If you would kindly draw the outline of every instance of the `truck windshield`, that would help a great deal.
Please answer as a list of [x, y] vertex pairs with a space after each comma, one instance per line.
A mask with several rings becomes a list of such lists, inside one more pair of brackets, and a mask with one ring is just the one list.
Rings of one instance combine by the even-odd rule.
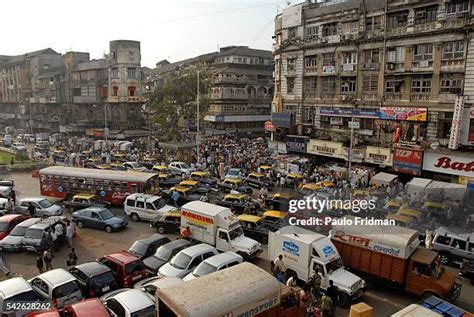
[[343, 267], [342, 260], [339, 258], [333, 260], [327, 264], [326, 265], [326, 269], [328, 274], [329, 274]]
[[235, 240], [237, 238], [241, 236], [243, 236], [243, 231], [241, 227], [238, 227], [233, 230], [229, 232], [229, 235], [231, 240]]

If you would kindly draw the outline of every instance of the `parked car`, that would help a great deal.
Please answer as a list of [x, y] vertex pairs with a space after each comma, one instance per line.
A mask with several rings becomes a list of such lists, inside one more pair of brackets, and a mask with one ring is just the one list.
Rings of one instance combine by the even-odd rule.
[[14, 214], [8, 214], [10, 215], [5, 215], [0, 217], [0, 240], [1, 240], [10, 234], [10, 233], [14, 228], [16, 225], [20, 223], [26, 219], [24, 215]]
[[[28, 251], [41, 252], [47, 249], [49, 247], [45, 244], [42, 244], [42, 242], [47, 242], [42, 238], [49, 233], [52, 227], [56, 226], [56, 224], [61, 223], [65, 228], [65, 218], [57, 216], [53, 216], [55, 217], [50, 217], [39, 222], [31, 226], [27, 229], [23, 238], [23, 248]], [[63, 230], [63, 235], [65, 234], [65, 230]]]
[[12, 143], [13, 143], [13, 139], [12, 135], [8, 134], [7, 134], [5, 135], [4, 135], [3, 139], [3, 143], [5, 147], [11, 147]]
[[100, 299], [110, 312], [111, 312], [112, 316], [127, 317], [144, 316], [142, 317], [156, 316], [156, 306], [154, 297], [138, 289], [121, 289], [102, 296]]
[[47, 199], [40, 197], [33, 197], [29, 198], [24, 198], [19, 201], [19, 206], [22, 213], [27, 214], [27, 210], [30, 203], [32, 203], [36, 210], [36, 216], [40, 217], [57, 216], [62, 215], [63, 211], [62, 207], [58, 205], [53, 203]]
[[265, 226], [263, 222], [262, 217], [254, 215], [243, 214], [237, 216], [242, 226], [243, 231], [245, 236], [255, 240], [263, 244], [268, 244], [268, 238], [269, 228]]
[[125, 251], [121, 251], [121, 252], [105, 255], [97, 261], [107, 266], [111, 269], [114, 276], [120, 287], [131, 287], [134, 283], [147, 277], [148, 273], [141, 259], [134, 255], [130, 253]]
[[166, 204], [166, 200], [160, 196], [149, 195], [147, 194], [136, 193], [126, 197], [124, 204], [124, 211], [126, 215], [130, 217], [134, 221], [145, 220], [150, 221], [154, 219], [159, 216], [163, 215], [165, 212], [178, 210], [173, 206]]
[[288, 212], [289, 208], [290, 201], [294, 199], [297, 199], [297, 197], [294, 193], [290, 192], [278, 192], [273, 195], [273, 197], [265, 199], [265, 205], [266, 205], [268, 209], [280, 211]]
[[179, 252], [187, 247], [191, 246], [191, 242], [187, 240], [183, 239], [179, 239], [167, 243], [159, 247], [154, 254], [144, 259], [143, 262], [149, 272], [150, 271], [155, 276], [158, 272], [158, 270]]
[[177, 161], [175, 162], [171, 162], [168, 166], [169, 169], [173, 174], [182, 176], [183, 177], [189, 175], [194, 171], [196, 171], [196, 169], [191, 167], [187, 164], [184, 162]]
[[463, 259], [470, 260], [474, 260], [474, 233], [456, 233], [445, 228], [441, 227], [435, 231], [432, 245], [432, 249], [438, 252], [440, 256], [441, 263], [447, 265], [451, 264], [452, 262], [462, 264]]
[[32, 226], [41, 221], [41, 218], [29, 218], [24, 220], [16, 225], [9, 235], [3, 238], [0, 242], [0, 249], [4, 251], [19, 251], [23, 250], [23, 240], [26, 232], [28, 228]]
[[171, 188], [172, 190], [178, 188], [186, 188], [190, 190], [190, 194], [191, 193], [202, 195], [206, 195], [209, 191], [209, 188], [202, 186], [200, 182], [195, 180], [189, 179], [188, 180], [184, 180], [174, 187]]
[[7, 279], [0, 282], [0, 309], [3, 316], [21, 316], [27, 312], [19, 311], [11, 311], [11, 313], [5, 309], [7, 303], [15, 303], [23, 301], [28, 302], [35, 302], [39, 300], [38, 296], [29, 283], [22, 277], [14, 277]]
[[167, 263], [160, 268], [158, 272], [158, 276], [174, 276], [178, 277], [183, 278], [196, 267], [204, 260], [219, 253], [214, 247], [204, 243], [202, 243], [187, 248], [179, 252]]
[[171, 199], [172, 194], [175, 190], [176, 191], [180, 194], [180, 196], [177, 202], [177, 206], [180, 207], [185, 204], [189, 202], [198, 200], [201, 201], [207, 201], [208, 199], [206, 195], [196, 194], [198, 193], [193, 193], [190, 188], [181, 187], [177, 186], [179, 187], [174, 187], [169, 190], [169, 191], [163, 193], [168, 196], [167, 197], [169, 204], [174, 204], [174, 203]]
[[116, 216], [109, 210], [105, 208], [97, 207], [90, 207], [85, 209], [79, 210], [73, 213], [72, 217], [72, 221], [77, 224], [78, 228], [88, 227], [92, 228], [103, 229], [109, 233], [121, 230], [127, 227], [128, 223], [124, 218]]
[[110, 203], [103, 201], [100, 200], [97, 196], [93, 194], [84, 193], [82, 194], [78, 194], [73, 196], [71, 200], [67, 200], [63, 202], [65, 208], [67, 208], [74, 211], [87, 208], [90, 207], [100, 207], [105, 208], [111, 205], [110, 204]]
[[150, 222], [150, 226], [157, 228], [158, 233], [162, 234], [167, 233], [172, 233], [179, 234], [180, 232], [181, 220], [181, 216], [180, 212], [176, 210], [177, 211], [166, 211], [163, 215], [156, 218]]
[[59, 268], [45, 272], [33, 278], [28, 281], [34, 290], [43, 301], [52, 301], [53, 305], [54, 306], [59, 309], [69, 304], [75, 303], [83, 299], [83, 296], [80, 288], [79, 283], [75, 277], [64, 269]]
[[244, 183], [242, 179], [234, 178], [228, 178], [223, 181], [223, 182], [219, 184], [219, 189], [224, 192], [228, 193], [232, 191], [236, 191], [242, 193], [249, 194], [247, 195], [252, 195], [253, 191], [253, 188], [245, 184]]
[[283, 211], [273, 210], [267, 210], [263, 213], [262, 218], [262, 220], [266, 228], [267, 227], [268, 228], [273, 232], [279, 229], [280, 228], [288, 225], [288, 213]]
[[12, 189], [11, 187], [7, 186], [0, 186], [0, 196], [1, 198], [5, 198], [9, 199], [11, 197]]
[[127, 168], [127, 170], [131, 171], [144, 172], [147, 170], [143, 165], [137, 162], [132, 162], [128, 161], [130, 162], [125, 162], [124, 161], [123, 166]]
[[0, 182], [0, 186], [2, 186], [9, 187], [12, 191], [14, 187], [14, 182], [13, 180], [9, 180], [1, 179]]
[[95, 261], [81, 264], [69, 269], [69, 271], [78, 281], [84, 296], [88, 298], [99, 297], [104, 294], [110, 291], [118, 288], [118, 284], [110, 268], [103, 264]]
[[199, 171], [195, 171], [191, 173], [191, 179], [194, 180], [199, 181], [202, 186], [210, 188], [216, 188], [217, 186], [217, 179], [213, 178], [211, 178], [208, 172]]
[[172, 174], [164, 173], [160, 172], [158, 175], [159, 187], [162, 188], [169, 188], [174, 186], [180, 182], [181, 182], [181, 178], [173, 175]]
[[242, 169], [236, 168], [230, 168], [228, 172], [226, 173], [225, 178], [226, 179], [241, 179], [243, 178], [243, 174], [241, 170]]
[[228, 194], [221, 198], [217, 198], [214, 203], [221, 206], [227, 207], [233, 210], [237, 214], [243, 213], [247, 211], [249, 213], [255, 213], [259, 207], [258, 201], [251, 199], [248, 195], [244, 194], [234, 194], [230, 193], [232, 194]]
[[260, 189], [260, 188], [265, 186], [270, 191], [273, 187], [273, 182], [264, 174], [263, 174], [252, 172], [245, 178], [245, 182], [250, 186], [254, 188]]
[[153, 276], [136, 283], [134, 286], [135, 289], [140, 289], [140, 290], [149, 294], [155, 296], [156, 291], [168, 287], [181, 284], [185, 281], [177, 277], [169, 277]]
[[11, 145], [12, 149], [13, 149], [20, 153], [25, 153], [27, 152], [27, 148], [25, 144], [17, 142], [15, 142]]
[[129, 252], [142, 259], [150, 256], [155, 253], [158, 247], [171, 241], [169, 238], [163, 235], [159, 234], [153, 234], [147, 238], [135, 241], [128, 251]]
[[97, 317], [111, 317], [108, 311], [101, 301], [97, 298], [91, 298], [79, 302], [74, 304], [65, 306], [63, 312], [62, 316], [67, 317], [88, 317], [92, 316]]
[[183, 281], [189, 281], [202, 276], [225, 269], [243, 262], [243, 258], [242, 256], [230, 251], [228, 251], [210, 257], [206, 259], [197, 266], [193, 271], [183, 278]]
[[0, 198], [0, 216], [2, 216], [11, 212], [13, 207], [11, 201], [7, 198]]

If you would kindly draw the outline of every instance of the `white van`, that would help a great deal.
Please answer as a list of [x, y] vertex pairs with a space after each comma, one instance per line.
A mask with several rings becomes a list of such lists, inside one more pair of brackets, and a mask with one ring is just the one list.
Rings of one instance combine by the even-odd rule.
[[127, 196], [124, 202], [124, 211], [126, 215], [130, 217], [132, 221], [136, 221], [145, 220], [150, 221], [158, 217], [163, 216], [165, 212], [174, 211], [179, 210], [173, 206], [167, 205], [165, 199], [159, 196], [155, 196], [147, 194], [136, 193], [131, 195]]

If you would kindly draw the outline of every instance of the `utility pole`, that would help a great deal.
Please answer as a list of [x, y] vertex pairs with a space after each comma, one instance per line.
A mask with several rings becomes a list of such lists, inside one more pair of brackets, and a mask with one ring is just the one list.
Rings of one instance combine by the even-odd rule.
[[107, 114], [106, 103], [104, 103], [104, 129], [105, 145], [107, 149], [108, 143], [108, 134], [107, 119]]
[[196, 134], [197, 154], [197, 161], [199, 161], [200, 155], [200, 145], [201, 141], [200, 136], [200, 84], [200, 70], [198, 70], [197, 73], [197, 102], [196, 100], [197, 106], [197, 115]]

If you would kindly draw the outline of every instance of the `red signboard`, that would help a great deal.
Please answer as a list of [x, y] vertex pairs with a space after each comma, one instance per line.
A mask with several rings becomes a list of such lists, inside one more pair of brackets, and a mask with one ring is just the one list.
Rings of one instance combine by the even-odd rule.
[[413, 149], [407, 148], [395, 147], [393, 151], [393, 165], [392, 169], [397, 172], [405, 173], [413, 175], [421, 175], [421, 171], [423, 158], [423, 150]]
[[276, 127], [273, 125], [271, 121], [266, 121], [264, 126], [265, 130], [269, 131], [274, 132], [276, 131]]

